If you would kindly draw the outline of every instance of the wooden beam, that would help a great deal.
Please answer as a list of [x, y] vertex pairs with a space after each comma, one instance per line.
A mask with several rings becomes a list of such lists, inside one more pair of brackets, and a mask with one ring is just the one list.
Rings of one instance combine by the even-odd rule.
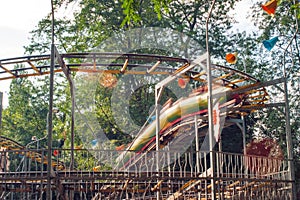
[[147, 69], [147, 73], [151, 73], [152, 72], [158, 67], [161, 62], [160, 60], [158, 61], [148, 70]]
[[206, 74], [206, 71], [202, 71], [197, 74], [193, 75], [191, 75], [192, 80], [193, 79], [195, 79], [200, 77], [201, 76]]
[[[103, 70], [95, 69], [97, 70], [89, 69], [84, 69], [74, 68], [70, 68], [71, 71], [81, 72], [94, 73], [106, 73], [119, 74], [122, 72], [119, 70]], [[146, 75], [147, 73], [146, 71], [136, 71], [130, 70], [132, 71], [127, 71], [123, 73], [125, 74], [129, 74], [142, 75]], [[155, 72], [148, 73], [151, 74], [156, 75], [156, 74], [169, 75], [172, 73], [168, 72], [155, 71]]]
[[35, 71], [41, 75], [42, 75], [42, 73], [34, 64], [29, 61], [26, 62], [35, 70]]
[[161, 181], [157, 181], [159, 182], [152, 188], [151, 189], [152, 192], [157, 191], [158, 191], [163, 181], [164, 180], [159, 180]]
[[190, 63], [187, 63], [182, 66], [179, 68], [173, 73], [168, 77], [161, 81], [155, 85], [155, 89], [157, 89], [161, 87], [164, 87], [165, 85], [179, 77], [181, 75], [192, 69], [197, 65], [199, 65], [204, 68], [206, 68], [205, 67], [202, 62], [206, 60], [207, 54], [208, 53], [204, 53], [204, 54], [200, 56], [196, 59]]
[[128, 65], [129, 59], [126, 59], [123, 66], [120, 71], [122, 73], [124, 73]]
[[0, 67], [8, 73], [12, 75], [16, 78], [18, 76], [15, 74], [11, 71], [4, 67], [5, 66], [0, 65]]
[[228, 77], [234, 74], [235, 73], [231, 72], [227, 74], [225, 74], [214, 79], [215, 80], [220, 80]]
[[250, 89], [252, 90], [261, 88], [266, 87], [273, 85], [274, 85], [284, 82], [284, 78], [280, 78], [278, 79], [277, 79], [269, 81], [263, 82], [259, 82], [249, 85], [242, 86], [238, 88], [235, 89], [231, 92], [230, 93], [234, 94], [239, 93], [243, 93], [250, 90]]
[[[120, 70], [99, 70], [87, 69], [73, 68], [69, 68], [70, 71], [77, 72], [96, 73], [106, 73], [119, 74], [121, 73]], [[0, 80], [7, 80], [17, 78], [31, 77], [34, 76], [46, 75], [50, 73], [49, 71], [46, 71], [41, 74], [39, 73], [23, 74], [18, 75], [20, 76], [14, 76], [1, 77]], [[133, 71], [127, 71], [123, 74], [145, 75], [148, 73], [145, 71], [135, 71], [131, 70]], [[151, 72], [150, 74], [155, 75], [161, 74], [162, 75], [169, 75], [172, 73], [168, 72], [156, 71], [155, 72]], [[62, 69], [58, 69], [53, 71], [56, 73], [64, 72], [63, 71]]]

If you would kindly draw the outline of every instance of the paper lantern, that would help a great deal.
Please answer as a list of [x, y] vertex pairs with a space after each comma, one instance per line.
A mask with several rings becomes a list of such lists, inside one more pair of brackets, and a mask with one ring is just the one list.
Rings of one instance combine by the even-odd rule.
[[277, 7], [277, 0], [272, 0], [263, 5], [261, 5], [262, 9], [267, 12], [267, 13], [273, 17], [274, 17], [275, 11]]
[[275, 37], [269, 40], [264, 40], [263, 43], [264, 47], [270, 51], [271, 51], [271, 50], [275, 45], [279, 39], [278, 40], [278, 36], [276, 37]]
[[235, 53], [230, 53], [226, 54], [226, 61], [231, 64], [235, 64], [237, 61], [237, 52], [233, 52]]
[[59, 151], [58, 150], [54, 150], [53, 153], [54, 156], [58, 156], [59, 155]]
[[103, 86], [108, 88], [112, 88], [116, 86], [118, 80], [117, 79], [113, 74], [105, 72], [105, 73], [102, 74], [99, 80], [99, 83]]
[[183, 89], [184, 89], [189, 81], [189, 78], [179, 78], [178, 81], [178, 86]]

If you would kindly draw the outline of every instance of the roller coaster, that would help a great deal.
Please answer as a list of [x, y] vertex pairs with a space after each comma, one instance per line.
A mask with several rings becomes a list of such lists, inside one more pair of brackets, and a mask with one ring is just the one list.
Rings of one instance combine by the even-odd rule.
[[[117, 157], [109, 150], [85, 149], [59, 149], [61, 156], [48, 155], [46, 149], [30, 149], [4, 136], [0, 137], [1, 150], [0, 199], [45, 199], [49, 177], [51, 177], [50, 187], [53, 194], [53, 199], [154, 199], [160, 198], [165, 199], [211, 199], [213, 191], [218, 199], [291, 199], [291, 178], [289, 174], [288, 160], [283, 158], [265, 157], [251, 155], [217, 151], [211, 152], [197, 148], [199, 144], [198, 137], [204, 138], [207, 134], [208, 121], [207, 96], [207, 73], [204, 69], [197, 70], [189, 69], [193, 62], [182, 58], [145, 54], [97, 53], [82, 53], [56, 54], [55, 73], [92, 73], [144, 75], [151, 76], [164, 75], [168, 77], [185, 78], [198, 84], [187, 96], [174, 101], [168, 100], [160, 111], [160, 116], [145, 124], [131, 143], [120, 149]], [[266, 82], [262, 82], [246, 73], [224, 66], [212, 64], [213, 84], [213, 95], [218, 99], [220, 114], [224, 120], [224, 127], [229, 127], [236, 124], [242, 124], [241, 116], [246, 116], [250, 113], [267, 108], [285, 106], [283, 102], [268, 103], [270, 98], [266, 88], [272, 86], [278, 87], [284, 82], [283, 78]], [[31, 77], [46, 75], [50, 74], [50, 55], [41, 55], [37, 56], [27, 56], [0, 60], [0, 80]], [[87, 163], [72, 168], [70, 163], [70, 154], [80, 155], [87, 158]], [[191, 148], [181, 149], [171, 148], [181, 143], [189, 142]], [[48, 162], [48, 156], [51, 156], [51, 165], [53, 169], [49, 175], [46, 169]], [[103, 161], [93, 158], [90, 152], [108, 162], [103, 167]], [[210, 164], [210, 153], [214, 154], [214, 168]], [[155, 134], [157, 123], [160, 128], [158, 139]], [[156, 142], [157, 138], [159, 142], [161, 151], [157, 151]], [[212, 192], [212, 182], [216, 187]]]

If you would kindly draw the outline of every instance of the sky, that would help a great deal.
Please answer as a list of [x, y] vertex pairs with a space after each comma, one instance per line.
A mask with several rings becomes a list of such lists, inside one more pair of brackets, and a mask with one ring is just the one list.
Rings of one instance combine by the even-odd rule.
[[1, 35], [0, 40], [0, 58], [14, 57], [19, 55], [23, 55], [24, 51], [23, 46], [29, 43], [28, 42], [29, 32], [34, 29], [40, 19], [47, 15], [51, 10], [51, 5], [49, 0], [25, 0], [27, 1], [19, 0], [11, 0], [7, 1], [2, 1], [0, 4], [0, 31]]
[[[51, 4], [49, 0], [12, 0], [6, 1], [2, 0], [0, 3], [0, 59], [15, 57], [19, 57], [24, 55], [24, 50], [23, 46], [30, 44], [28, 39], [30, 35], [29, 32], [34, 29], [38, 21], [47, 15], [51, 10]], [[3, 92], [3, 105], [7, 106], [7, 102], [9, 85], [10, 81], [0, 81], [0, 91]]]
[[[39, 20], [46, 16], [51, 10], [51, 0], [12, 0], [6, 1], [2, 0], [0, 4], [0, 59], [24, 56], [24, 49], [23, 47], [29, 44], [30, 31], [32, 31], [37, 25]], [[244, 9], [250, 6], [253, 2], [253, 0], [243, 0], [239, 2], [235, 10], [237, 19], [239, 19], [240, 23], [238, 27], [241, 31], [248, 27], [252, 24], [246, 19], [246, 15], [247, 11]], [[3, 105], [6, 107], [8, 104], [7, 98], [8, 98], [9, 85], [10, 81], [0, 81], [0, 92], [3, 92], [4, 97], [3, 101]], [[65, 14], [69, 12], [65, 12]]]

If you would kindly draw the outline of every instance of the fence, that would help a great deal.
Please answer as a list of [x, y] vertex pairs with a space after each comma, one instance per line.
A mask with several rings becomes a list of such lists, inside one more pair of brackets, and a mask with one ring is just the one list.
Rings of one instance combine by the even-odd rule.
[[209, 152], [201, 152], [189, 151], [182, 153], [168, 151], [158, 152], [140, 152], [140, 153], [120, 151], [88, 150], [82, 149], [74, 150], [74, 170], [71, 170], [70, 149], [53, 149], [52, 164], [53, 169], [51, 174], [47, 174], [47, 150], [42, 149], [38, 150], [1, 150], [0, 199], [46, 199], [47, 179], [51, 175], [53, 199], [157, 199], [158, 195], [162, 199], [211, 199], [212, 182], [215, 182], [215, 191], [217, 199], [290, 199], [291, 192], [287, 161], [276, 159], [221, 152], [215, 152], [215, 172], [213, 173], [210, 163]]

